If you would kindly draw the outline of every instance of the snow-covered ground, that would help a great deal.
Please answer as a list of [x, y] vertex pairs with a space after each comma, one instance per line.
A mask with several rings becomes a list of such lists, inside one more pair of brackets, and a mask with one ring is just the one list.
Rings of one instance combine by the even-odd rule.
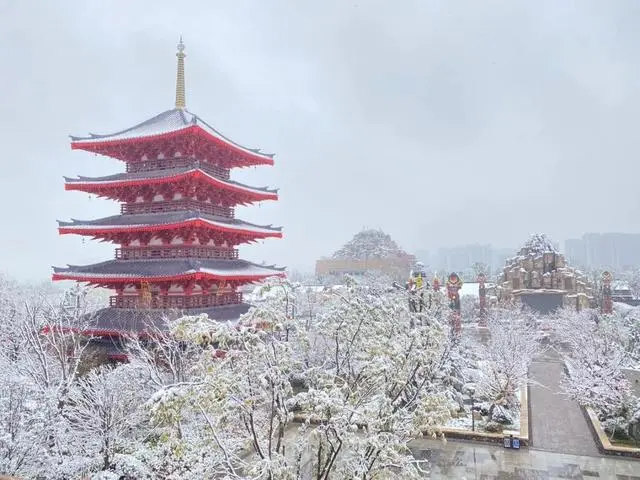
[[[473, 426], [471, 412], [464, 412], [467, 414], [456, 417], [450, 419], [444, 427], [471, 431]], [[520, 410], [516, 412], [511, 412], [513, 415], [513, 423], [504, 426], [504, 430], [503, 433], [512, 434], [520, 434]], [[486, 422], [484, 419], [480, 420], [476, 419], [475, 424], [475, 432], [484, 432], [484, 426]], [[519, 389], [516, 395], [520, 404], [521, 399], [521, 394]]]

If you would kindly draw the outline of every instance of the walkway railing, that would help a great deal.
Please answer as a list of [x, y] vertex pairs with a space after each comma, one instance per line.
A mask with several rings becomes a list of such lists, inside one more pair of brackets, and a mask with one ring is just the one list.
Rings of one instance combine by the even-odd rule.
[[121, 214], [143, 214], [190, 210], [198, 211], [202, 213], [230, 218], [234, 218], [234, 209], [230, 207], [224, 207], [192, 199], [182, 199], [178, 200], [147, 202], [125, 203], [121, 205]]
[[149, 299], [145, 299], [139, 296], [128, 295], [114, 296], [110, 297], [110, 306], [116, 308], [125, 308], [129, 309], [146, 308], [178, 309], [199, 308], [237, 304], [242, 302], [242, 293], [238, 292], [219, 294], [199, 295], [153, 296]]
[[138, 172], [169, 169], [180, 167], [196, 167], [214, 176], [227, 181], [230, 177], [230, 170], [204, 162], [199, 162], [192, 158], [170, 158], [168, 159], [155, 159], [136, 162], [131, 162], [127, 163], [126, 172]]
[[238, 250], [226, 247], [171, 245], [165, 246], [127, 247], [117, 248], [115, 252], [115, 258], [119, 260], [162, 259], [167, 258], [194, 258], [217, 259], [238, 259]]

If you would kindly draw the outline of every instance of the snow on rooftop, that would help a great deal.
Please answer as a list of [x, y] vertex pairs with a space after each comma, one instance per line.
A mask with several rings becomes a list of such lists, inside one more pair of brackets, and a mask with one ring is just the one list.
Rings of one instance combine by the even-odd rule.
[[115, 133], [99, 135], [90, 133], [90, 137], [71, 137], [72, 142], [85, 144], [127, 140], [151, 137], [168, 133], [180, 131], [193, 126], [197, 126], [215, 138], [235, 148], [251, 155], [263, 158], [272, 161], [274, 155], [261, 152], [259, 149], [248, 148], [234, 142], [220, 133], [214, 128], [208, 124], [198, 116], [184, 109], [173, 109], [161, 113], [137, 125]]
[[530, 238], [525, 244], [523, 249], [523, 253], [528, 254], [537, 254], [552, 253], [557, 254], [558, 252], [554, 246], [549, 238], [544, 234], [533, 234]]
[[200, 175], [220, 185], [231, 187], [232, 189], [261, 194], [276, 194], [278, 190], [272, 190], [265, 187], [253, 187], [231, 180], [224, 180], [210, 174], [204, 170], [194, 166], [185, 166], [162, 170], [138, 172], [127, 172], [101, 177], [87, 177], [79, 176], [76, 178], [64, 177], [67, 184], [78, 185], [90, 185], [107, 186], [111, 184], [121, 184], [130, 182], [151, 181], [159, 179], [171, 180], [195, 174]]
[[390, 258], [405, 257], [409, 255], [400, 248], [396, 242], [390, 236], [381, 230], [371, 229], [367, 229], [358, 233], [348, 242], [341, 248], [332, 255], [332, 259], [356, 259], [361, 260], [369, 258]]
[[210, 215], [195, 211], [181, 211], [177, 212], [164, 212], [148, 214], [139, 214], [117, 215], [94, 220], [80, 220], [74, 219], [70, 222], [59, 221], [59, 227], [67, 231], [75, 230], [79, 231], [100, 229], [101, 230], [113, 229], [115, 231], [148, 227], [157, 227], [169, 225], [175, 225], [198, 221], [217, 227], [226, 228], [244, 232], [269, 234], [280, 231], [280, 227], [264, 226], [256, 225], [236, 219], [229, 219], [222, 217]]

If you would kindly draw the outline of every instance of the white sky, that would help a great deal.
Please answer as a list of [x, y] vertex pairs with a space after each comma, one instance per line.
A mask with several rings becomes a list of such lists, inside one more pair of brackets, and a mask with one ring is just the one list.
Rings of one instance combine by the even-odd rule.
[[238, 216], [254, 223], [284, 225], [286, 238], [240, 249], [245, 258], [310, 270], [318, 257], [332, 253], [364, 226], [385, 229], [405, 250], [430, 249], [449, 244], [489, 243], [518, 247], [534, 232], [543, 231], [558, 241], [590, 231], [640, 231], [635, 216], [639, 202], [636, 186], [638, 170], [640, 2], [628, 1], [351, 1], [184, 1], [180, 2], [0, 0], [0, 53], [3, 65], [0, 77], [0, 137], [3, 149], [0, 200], [4, 212], [0, 249], [1, 270], [23, 279], [47, 278], [51, 265], [84, 264], [112, 258], [113, 246], [81, 242], [79, 236], [58, 237], [55, 220], [99, 218], [119, 211], [115, 204], [64, 191], [62, 176], [97, 176], [120, 172], [122, 163], [69, 149], [68, 134], [105, 133], [130, 126], [174, 106], [175, 46], [181, 33], [187, 47], [187, 107], [238, 143], [276, 153], [276, 166], [248, 170], [233, 177], [254, 185], [280, 187], [281, 201], [238, 211]]

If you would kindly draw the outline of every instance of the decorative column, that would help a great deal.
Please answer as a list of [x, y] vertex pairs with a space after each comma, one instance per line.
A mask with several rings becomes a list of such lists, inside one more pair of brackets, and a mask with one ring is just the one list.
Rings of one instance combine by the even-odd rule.
[[139, 294], [139, 308], [151, 308], [152, 296], [149, 283], [145, 281], [140, 283]]
[[602, 273], [602, 303], [601, 312], [604, 314], [610, 314], [613, 312], [612, 301], [612, 296], [611, 285], [613, 278], [611, 273], [607, 271]]
[[479, 285], [479, 310], [480, 308], [479, 317], [479, 326], [483, 327], [487, 327], [486, 312], [486, 276], [484, 273], [480, 273], [477, 278], [477, 281]]
[[460, 333], [461, 329], [461, 309], [459, 291], [462, 286], [462, 281], [458, 275], [454, 272], [450, 274], [446, 283], [447, 294], [450, 301], [451, 315], [451, 321], [453, 328], [456, 333]]

